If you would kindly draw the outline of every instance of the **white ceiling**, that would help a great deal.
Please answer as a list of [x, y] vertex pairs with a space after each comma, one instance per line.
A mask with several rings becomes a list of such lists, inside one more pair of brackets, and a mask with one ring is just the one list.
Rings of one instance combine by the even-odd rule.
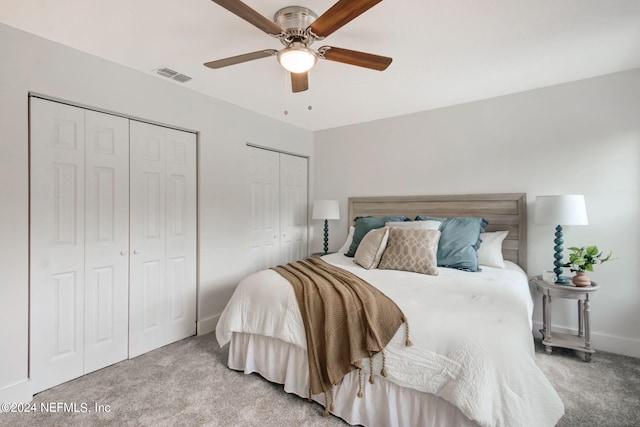
[[[640, 0], [384, 0], [313, 47], [325, 44], [392, 57], [394, 62], [383, 72], [322, 60], [310, 72], [310, 90], [292, 95], [288, 75], [273, 56], [217, 70], [203, 67], [204, 62], [264, 49], [281, 49], [281, 43], [209, 0], [0, 0], [0, 22], [156, 76], [154, 69], [164, 66], [194, 78], [185, 87], [310, 130], [317, 130], [431, 109], [533, 89], [640, 67]], [[293, 4], [308, 7], [320, 15], [338, 0], [245, 0], [246, 4], [270, 19], [278, 9]]]

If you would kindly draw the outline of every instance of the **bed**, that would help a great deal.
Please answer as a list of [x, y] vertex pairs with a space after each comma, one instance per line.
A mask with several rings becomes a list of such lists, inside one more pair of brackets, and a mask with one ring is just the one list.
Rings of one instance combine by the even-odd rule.
[[[494, 264], [485, 252], [481, 259], [490, 259], [476, 272], [438, 266], [435, 275], [377, 268], [365, 269], [344, 254], [351, 242], [347, 241], [340, 252], [321, 257], [323, 261], [359, 276], [381, 291], [397, 304], [409, 321], [412, 346], [405, 346], [406, 329], [401, 326], [383, 350], [387, 377], [380, 375], [383, 362], [381, 352], [362, 363], [362, 368], [348, 373], [332, 390], [330, 406], [324, 393], [309, 396], [351, 425], [374, 426], [553, 426], [565, 412], [558, 395], [535, 363], [532, 333], [532, 302], [526, 272], [526, 195], [521, 193], [502, 194], [390, 197], [353, 197], [349, 199], [349, 218], [403, 216], [413, 219], [420, 215], [430, 215], [426, 219], [461, 218], [484, 218], [489, 222], [482, 230], [486, 239], [506, 235], [499, 245], [502, 264]], [[310, 394], [309, 369], [304, 328], [297, 300], [290, 283], [274, 270], [270, 269], [253, 274], [242, 280], [222, 314], [215, 331], [219, 345], [230, 344], [228, 367], [247, 373], [258, 373], [270, 381], [284, 385], [285, 391], [307, 398]], [[399, 234], [397, 228], [383, 227]], [[361, 380], [372, 376], [373, 383]]]

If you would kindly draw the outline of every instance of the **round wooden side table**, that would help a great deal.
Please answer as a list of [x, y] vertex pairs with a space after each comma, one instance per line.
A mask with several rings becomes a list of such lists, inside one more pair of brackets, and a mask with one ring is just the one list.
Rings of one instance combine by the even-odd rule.
[[[544, 282], [540, 276], [535, 276], [529, 281], [542, 293], [543, 299], [543, 329], [540, 330], [543, 336], [542, 344], [546, 346], [546, 350], [547, 354], [551, 354], [553, 347], [562, 347], [576, 350], [583, 353], [585, 361], [590, 362], [592, 354], [596, 351], [591, 347], [590, 336], [590, 296], [599, 289], [598, 283], [592, 282], [592, 286], [584, 287], [577, 287], [571, 283], [567, 284], [555, 284]], [[561, 298], [578, 300], [578, 328], [577, 335], [566, 333], [552, 332], [551, 322], [552, 312], [552, 302], [555, 297]]]

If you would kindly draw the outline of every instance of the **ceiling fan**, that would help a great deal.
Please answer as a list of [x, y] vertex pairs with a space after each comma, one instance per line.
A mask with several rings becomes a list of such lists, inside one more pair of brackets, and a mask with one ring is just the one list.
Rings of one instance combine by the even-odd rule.
[[310, 48], [311, 44], [328, 36], [383, 0], [340, 0], [319, 17], [310, 9], [299, 6], [291, 6], [283, 8], [276, 12], [272, 21], [263, 16], [239, 0], [211, 0], [214, 2], [268, 34], [280, 40], [285, 47], [281, 50], [269, 49], [239, 55], [205, 63], [207, 67], [215, 69], [275, 55], [282, 66], [291, 73], [292, 92], [301, 92], [308, 89], [308, 72], [316, 63], [318, 58], [382, 71], [390, 65], [392, 58], [352, 50], [329, 46], [323, 46], [315, 50]]

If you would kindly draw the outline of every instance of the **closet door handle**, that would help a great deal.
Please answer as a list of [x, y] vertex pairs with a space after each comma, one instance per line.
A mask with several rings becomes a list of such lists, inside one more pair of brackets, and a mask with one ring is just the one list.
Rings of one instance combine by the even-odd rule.
[[134, 255], [135, 254], [138, 254], [140, 252], [137, 250], [133, 250]]
[[126, 251], [120, 251], [120, 255], [123, 256], [127, 255], [126, 254]]

